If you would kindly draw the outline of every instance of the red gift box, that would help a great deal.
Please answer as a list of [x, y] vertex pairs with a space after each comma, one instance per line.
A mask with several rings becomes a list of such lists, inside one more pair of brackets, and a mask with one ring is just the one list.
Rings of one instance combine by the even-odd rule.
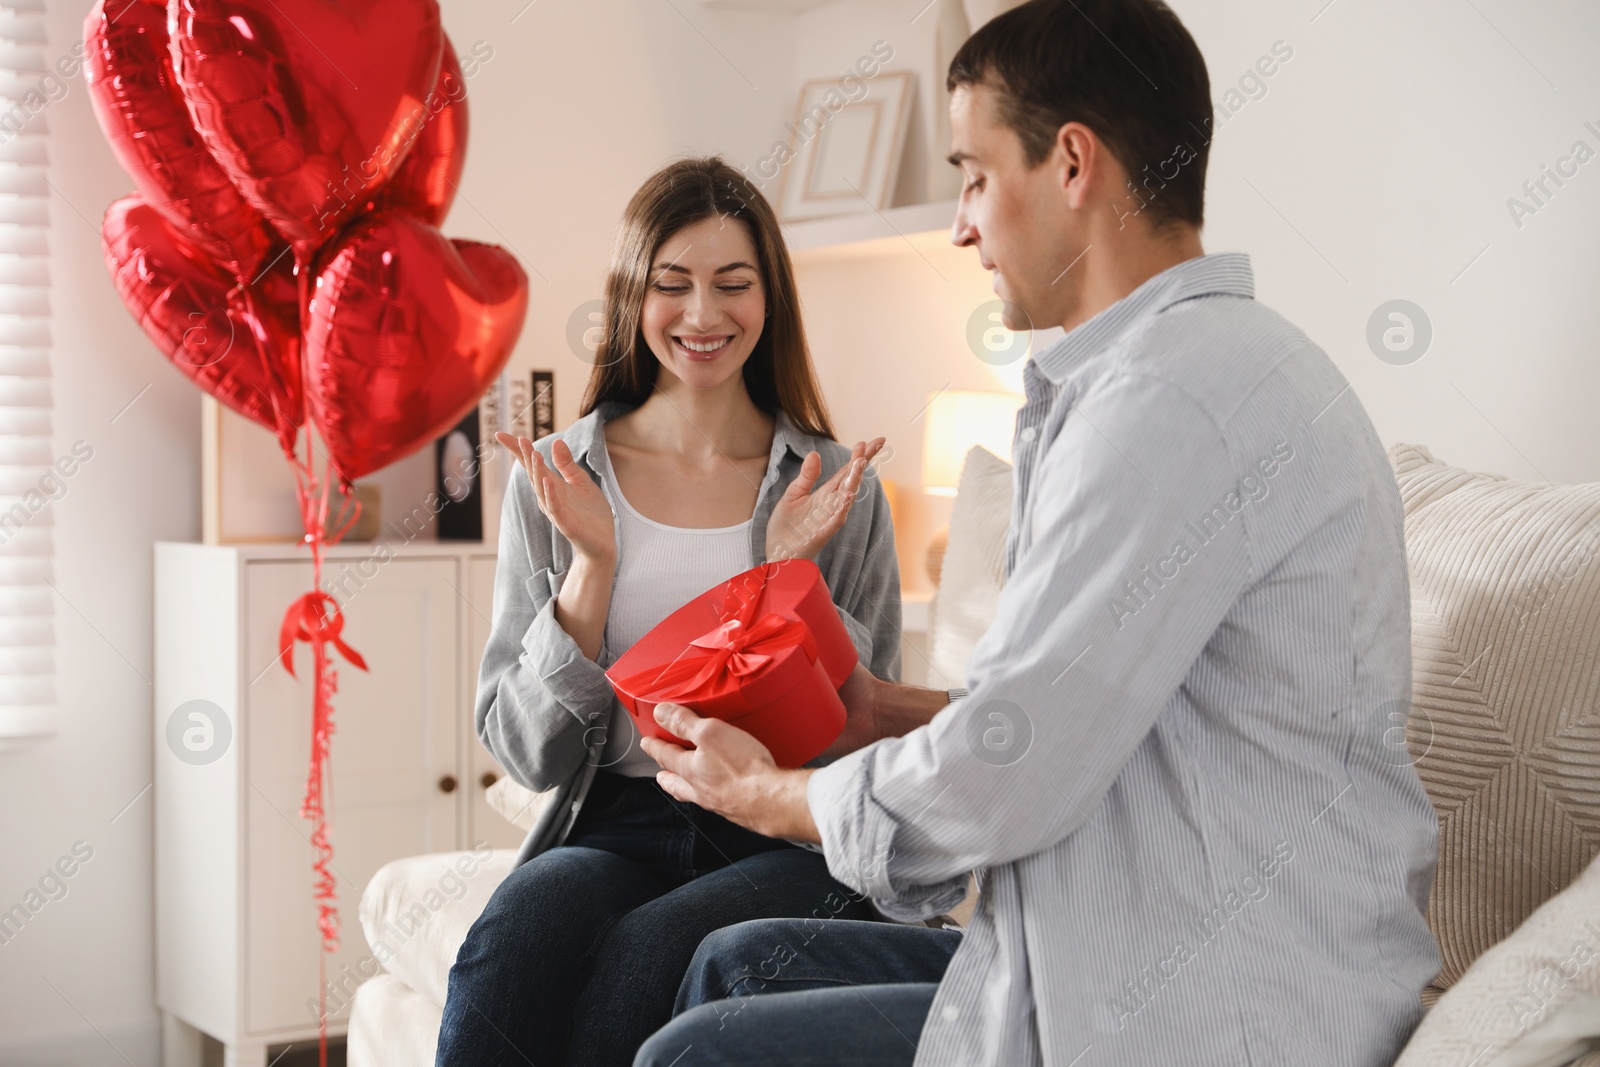
[[670, 702], [736, 725], [761, 741], [781, 767], [798, 767], [819, 755], [843, 731], [846, 711], [837, 691], [855, 667], [858, 656], [816, 564], [796, 559], [761, 564], [713, 588], [672, 613], [620, 657], [607, 671], [607, 678], [642, 735], [687, 744], [662, 728], [652, 717], [656, 704]]

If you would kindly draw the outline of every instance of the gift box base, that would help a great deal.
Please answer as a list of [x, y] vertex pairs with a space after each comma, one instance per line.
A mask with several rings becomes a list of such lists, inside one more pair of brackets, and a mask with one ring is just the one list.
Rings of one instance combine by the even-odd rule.
[[[822, 663], [818, 661], [784, 701], [753, 710], [736, 718], [718, 717], [763, 740], [779, 767], [794, 768], [802, 766], [821, 754], [842, 732], [846, 719], [845, 708]], [[656, 704], [640, 699], [637, 712], [628, 709], [640, 733], [682, 745], [688, 744], [664, 729], [653, 719]], [[698, 713], [706, 710], [684, 703]]]

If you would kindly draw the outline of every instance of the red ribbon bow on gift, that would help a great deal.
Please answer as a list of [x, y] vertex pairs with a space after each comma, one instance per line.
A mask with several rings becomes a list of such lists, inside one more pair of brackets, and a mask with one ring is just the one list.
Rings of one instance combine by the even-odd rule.
[[279, 638], [280, 655], [289, 673], [294, 676], [293, 648], [295, 641], [307, 641], [315, 646], [330, 643], [334, 645], [350, 663], [363, 670], [368, 669], [363, 657], [341, 639], [340, 634], [345, 621], [338, 604], [331, 595], [321, 591], [313, 591], [305, 594], [292, 603], [283, 618]]
[[725, 604], [720, 625], [692, 641], [683, 655], [664, 667], [653, 667], [620, 680], [621, 688], [639, 692], [639, 698], [656, 703], [673, 702], [694, 697], [715, 681], [752, 676], [782, 650], [799, 644], [814, 662], [820, 654], [810, 629], [804, 622], [771, 611], [752, 623], [770, 568], [763, 568], [754, 587], [734, 588]]

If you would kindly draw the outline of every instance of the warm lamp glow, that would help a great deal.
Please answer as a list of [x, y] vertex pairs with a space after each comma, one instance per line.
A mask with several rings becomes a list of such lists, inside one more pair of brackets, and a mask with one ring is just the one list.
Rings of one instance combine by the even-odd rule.
[[965, 455], [975, 444], [1010, 462], [1016, 414], [1025, 398], [1017, 394], [985, 391], [947, 390], [934, 397], [924, 416], [924, 431], [922, 480], [925, 491], [933, 495], [954, 496]]

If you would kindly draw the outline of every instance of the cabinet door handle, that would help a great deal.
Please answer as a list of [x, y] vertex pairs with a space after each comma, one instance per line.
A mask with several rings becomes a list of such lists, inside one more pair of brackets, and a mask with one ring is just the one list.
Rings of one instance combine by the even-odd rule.
[[498, 780], [498, 776], [492, 771], [485, 771], [480, 778], [481, 785], [485, 790], [492, 786]]
[[452, 775], [446, 774], [439, 779], [438, 783], [438, 787], [441, 792], [448, 794], [454, 792], [457, 787], [457, 779]]

